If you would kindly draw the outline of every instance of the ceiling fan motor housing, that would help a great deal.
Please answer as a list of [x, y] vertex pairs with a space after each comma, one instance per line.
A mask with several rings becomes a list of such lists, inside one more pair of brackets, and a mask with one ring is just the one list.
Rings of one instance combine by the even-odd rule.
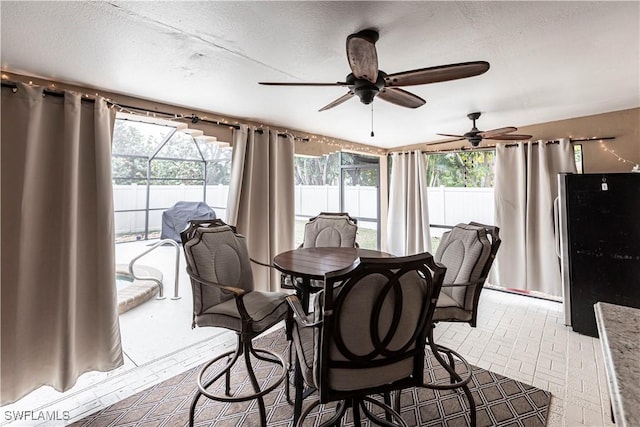
[[370, 104], [373, 101], [375, 97], [384, 86], [386, 73], [379, 71], [378, 72], [377, 82], [373, 83], [365, 79], [358, 79], [352, 74], [348, 74], [346, 81], [350, 84], [350, 88], [359, 98], [362, 103], [366, 105]]
[[474, 112], [467, 115], [468, 118], [473, 121], [473, 127], [471, 131], [464, 134], [464, 136], [473, 147], [477, 147], [483, 139], [479, 134], [481, 132], [477, 129], [475, 121], [481, 116], [481, 112]]

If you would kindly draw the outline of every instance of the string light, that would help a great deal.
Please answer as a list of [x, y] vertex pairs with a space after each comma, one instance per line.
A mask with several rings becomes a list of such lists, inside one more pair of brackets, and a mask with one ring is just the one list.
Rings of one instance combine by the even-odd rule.
[[619, 162], [628, 163], [634, 165], [632, 169], [632, 171], [636, 172], [640, 172], [640, 165], [637, 163], [624, 158], [617, 154], [614, 150], [607, 148], [603, 141], [600, 141], [599, 143], [604, 152], [610, 153], [611, 154], [615, 156]]
[[[277, 131], [281, 133], [291, 134], [294, 138], [298, 138], [331, 147], [336, 147], [336, 149], [330, 149], [330, 152], [345, 150], [365, 153], [381, 156], [387, 154], [387, 150], [380, 148], [367, 146], [334, 139], [329, 137], [306, 134], [302, 137], [287, 129], [285, 132]], [[157, 117], [157, 113], [148, 111], [144, 112], [134, 108], [133, 109], [122, 106], [110, 99], [105, 99], [111, 110], [115, 109], [119, 112], [134, 115], [142, 115]], [[210, 120], [208, 116], [199, 117], [194, 114], [174, 114], [173, 117], [167, 117], [166, 120], [193, 120], [195, 116], [202, 120]], [[220, 117], [212, 120], [224, 125], [228, 125], [230, 130], [233, 130], [235, 126], [241, 125], [239, 121], [224, 117]], [[1, 77], [4, 81], [10, 79], [9, 75], [3, 73]], [[85, 92], [81, 95], [85, 98], [90, 98], [93, 96]], [[56, 88], [56, 84], [50, 81], [49, 85], [52, 89]], [[266, 124], [258, 124], [259, 128], [270, 127]], [[95, 91], [95, 97], [102, 97], [99, 93]], [[33, 85], [33, 81], [29, 79], [28, 84]], [[17, 92], [17, 88], [13, 88], [13, 93]]]

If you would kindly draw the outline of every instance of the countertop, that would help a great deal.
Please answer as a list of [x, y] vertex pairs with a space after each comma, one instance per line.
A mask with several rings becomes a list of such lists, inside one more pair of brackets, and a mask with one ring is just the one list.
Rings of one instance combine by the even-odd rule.
[[640, 426], [640, 309], [599, 302], [594, 305], [600, 339], [602, 347], [615, 421], [618, 426]]

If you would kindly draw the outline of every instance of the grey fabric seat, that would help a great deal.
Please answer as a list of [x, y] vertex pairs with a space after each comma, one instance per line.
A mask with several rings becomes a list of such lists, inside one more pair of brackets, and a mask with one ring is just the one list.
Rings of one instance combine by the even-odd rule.
[[488, 275], [501, 241], [499, 237], [499, 228], [476, 223], [457, 225], [451, 230], [443, 234], [434, 258], [438, 262], [446, 266], [447, 270], [434, 315], [434, 321], [456, 321], [467, 322], [472, 326], [476, 326], [478, 303], [481, 291]]
[[[237, 234], [234, 228], [219, 220], [192, 221], [188, 228], [181, 233], [184, 251], [193, 294], [193, 327], [221, 327], [237, 332], [238, 342], [236, 349], [226, 352], [204, 365], [197, 378], [198, 388], [191, 406], [189, 422], [193, 425], [196, 405], [202, 395], [214, 400], [237, 402], [257, 399], [262, 426], [266, 426], [266, 414], [263, 395], [275, 389], [284, 379], [287, 373], [284, 359], [273, 351], [253, 348], [252, 339], [288, 317], [289, 309], [285, 299], [288, 294], [281, 292], [263, 292], [255, 290], [249, 254], [244, 236]], [[245, 390], [237, 398], [231, 391], [231, 369], [240, 359], [244, 360], [254, 393], [249, 395]], [[282, 368], [282, 375], [267, 385], [260, 386], [252, 367], [251, 356], [266, 362], [274, 363]], [[224, 375], [225, 388], [224, 397], [207, 389]], [[207, 375], [208, 380], [204, 383], [203, 378], [209, 367], [224, 359], [228, 359], [215, 375]], [[244, 378], [236, 379], [241, 390]]]
[[[283, 293], [254, 291], [245, 295], [243, 302], [246, 309], [247, 313], [252, 320], [250, 324], [250, 332], [258, 334], [273, 326], [275, 319], [282, 320], [287, 313], [288, 306], [283, 305]], [[218, 327], [222, 327], [236, 331], [241, 331], [242, 327], [243, 317], [234, 298], [207, 308], [195, 317], [195, 323], [200, 327], [207, 326]]]
[[[378, 420], [366, 407], [365, 402], [382, 407], [387, 416], [401, 425], [406, 425], [397, 412], [389, 406], [388, 396], [391, 391], [422, 385], [426, 340], [445, 269], [434, 262], [431, 254], [426, 253], [405, 257], [374, 259], [362, 258], [346, 269], [325, 274], [324, 289], [316, 296], [313, 313], [306, 315], [296, 296], [287, 297], [296, 315], [291, 327], [293, 340], [305, 383], [318, 390], [319, 399], [308, 407], [301, 416], [300, 423], [317, 405], [342, 400], [334, 417], [322, 425], [334, 425], [343, 417], [347, 408], [352, 408], [354, 420], [359, 426], [360, 410], [369, 418]], [[385, 394], [385, 404], [367, 396], [375, 394]]]

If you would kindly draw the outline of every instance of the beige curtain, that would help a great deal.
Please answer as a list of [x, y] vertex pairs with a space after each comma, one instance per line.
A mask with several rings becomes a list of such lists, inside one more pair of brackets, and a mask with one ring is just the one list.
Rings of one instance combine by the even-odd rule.
[[1, 314], [1, 399], [3, 404], [12, 402], [42, 385], [49, 385], [60, 391], [70, 389], [82, 373], [93, 370], [107, 371], [123, 364], [115, 289], [114, 233], [111, 173], [111, 134], [114, 117], [101, 97], [94, 102], [82, 102], [81, 94], [65, 92], [64, 96], [44, 95], [42, 88], [19, 84], [16, 91], [2, 87], [1, 136], [2, 217], [1, 222], [2, 264]]
[[420, 151], [417, 150], [409, 153], [392, 153], [387, 236], [387, 248], [390, 253], [400, 256], [415, 254], [431, 250], [431, 243], [428, 208], [426, 168], [427, 156]]
[[497, 145], [496, 152], [495, 183], [495, 220], [500, 229], [502, 244], [497, 256], [490, 280], [492, 284], [502, 287], [541, 292], [555, 296], [562, 296], [562, 290], [559, 260], [555, 250], [554, 214], [553, 207], [554, 200], [557, 196], [557, 174], [563, 172], [576, 172], [574, 150], [569, 140], [563, 139], [557, 144], [551, 144], [541, 141], [534, 143], [519, 142], [516, 146]]
[[[262, 133], [245, 125], [234, 131], [231, 175], [227, 211], [227, 222], [236, 226], [239, 232], [246, 236], [250, 256], [259, 262], [270, 263], [277, 254], [293, 248], [295, 223], [294, 204], [294, 142], [291, 136], [279, 136], [276, 130], [262, 129]], [[256, 289], [274, 291], [279, 290], [279, 274], [276, 270], [254, 265], [253, 269]]]

